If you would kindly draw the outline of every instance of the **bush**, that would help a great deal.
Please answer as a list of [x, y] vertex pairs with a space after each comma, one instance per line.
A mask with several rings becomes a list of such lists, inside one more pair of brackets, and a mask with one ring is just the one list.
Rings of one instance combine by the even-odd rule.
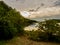
[[[20, 19], [20, 14], [15, 10], [8, 6], [2, 1], [0, 1], [0, 40], [5, 40], [10, 39], [17, 35], [20, 29], [21, 31], [22, 30], [23, 29], [19, 27], [22, 27], [18, 25], [21, 24], [17, 22], [23, 19]], [[17, 28], [18, 26], [19, 28], [19, 29]], [[24, 33], [22, 31], [20, 32]]]
[[0, 40], [3, 39], [9, 39], [13, 37], [13, 36], [17, 34], [17, 30], [11, 22], [3, 19], [4, 20], [0, 20]]
[[[7, 40], [5, 39], [10, 39], [17, 35], [21, 35], [24, 34], [24, 30], [23, 30], [25, 26], [29, 25], [34, 22], [34, 21], [26, 19], [20, 15], [19, 11], [18, 13], [15, 9], [13, 9], [5, 4], [3, 1], [0, 1], [0, 40], [4, 39]], [[32, 22], [31, 23], [31, 21], [32, 21]], [[29, 22], [30, 22], [30, 23], [29, 24]]]
[[39, 35], [40, 31], [28, 31], [28, 38], [35, 41], [39, 41], [40, 40]]

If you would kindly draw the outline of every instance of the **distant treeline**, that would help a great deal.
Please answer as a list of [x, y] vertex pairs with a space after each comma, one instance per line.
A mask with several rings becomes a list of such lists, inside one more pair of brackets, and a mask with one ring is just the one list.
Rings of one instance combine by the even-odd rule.
[[47, 20], [39, 23], [39, 29], [36, 31], [31, 31], [28, 33], [27, 31], [28, 36], [29, 34], [29, 39], [31, 39], [37, 41], [45, 41], [56, 42], [60, 42], [60, 19], [53, 19], [51, 20]]

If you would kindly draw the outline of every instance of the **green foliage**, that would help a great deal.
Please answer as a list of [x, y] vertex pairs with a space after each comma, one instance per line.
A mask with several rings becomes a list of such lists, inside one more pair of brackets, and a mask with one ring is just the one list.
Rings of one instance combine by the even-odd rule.
[[39, 31], [31, 31], [27, 34], [30, 34], [28, 35], [29, 39], [31, 39], [35, 41], [39, 41], [39, 36], [38, 38], [39, 34]]
[[[60, 41], [60, 25], [58, 24], [60, 21], [58, 20], [48, 20], [39, 24], [42, 25], [39, 27], [43, 27], [40, 29], [45, 31], [43, 32], [45, 33], [43, 37], [43, 40], [45, 37], [46, 39], [44, 40], [53, 41]], [[45, 28], [44, 29], [44, 27], [45, 27]], [[41, 36], [40, 35], [40, 37], [41, 37]], [[47, 37], [47, 38], [46, 38], [46, 37]]]
[[60, 25], [56, 24], [60, 22], [59, 20], [49, 20], [47, 21], [46, 21], [39, 23], [40, 27], [39, 25], [39, 30], [35, 31], [31, 31], [29, 34], [29, 38], [36, 41], [51, 41], [56, 42], [60, 42]]
[[34, 21], [26, 19], [21, 16], [19, 12], [18, 12], [14, 9], [13, 9], [5, 4], [3, 1], [0, 1], [0, 40], [3, 39], [10, 39], [15, 36], [19, 34], [20, 35], [22, 35], [24, 32], [24, 30], [23, 30], [25, 26], [26, 26], [34, 22]]
[[16, 36], [17, 31], [15, 27], [14, 29], [14, 25], [9, 21], [3, 18], [3, 19], [0, 20], [0, 39], [9, 39], [13, 37], [15, 34]]

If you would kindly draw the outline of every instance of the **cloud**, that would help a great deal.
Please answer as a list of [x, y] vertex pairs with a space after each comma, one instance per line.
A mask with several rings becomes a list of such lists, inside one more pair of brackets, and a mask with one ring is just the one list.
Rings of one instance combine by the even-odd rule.
[[60, 6], [60, 0], [58, 0], [54, 3], [55, 5], [56, 6]]
[[29, 16], [29, 18], [33, 18], [42, 17], [48, 16], [59, 15], [60, 13], [60, 7], [47, 7], [49, 8], [45, 8], [38, 10], [40, 11], [32, 12], [28, 12], [32, 15]]
[[30, 15], [29, 12], [25, 11], [22, 12], [21, 10], [20, 12], [23, 17], [28, 17]]

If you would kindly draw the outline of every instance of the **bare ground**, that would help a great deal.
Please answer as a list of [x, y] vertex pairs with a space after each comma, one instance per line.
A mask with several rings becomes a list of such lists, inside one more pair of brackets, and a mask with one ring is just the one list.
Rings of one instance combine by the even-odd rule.
[[6, 45], [60, 45], [60, 43], [56, 43], [50, 42], [38, 42], [27, 39], [29, 38], [23, 37], [17, 37], [11, 40], [6, 42]]

